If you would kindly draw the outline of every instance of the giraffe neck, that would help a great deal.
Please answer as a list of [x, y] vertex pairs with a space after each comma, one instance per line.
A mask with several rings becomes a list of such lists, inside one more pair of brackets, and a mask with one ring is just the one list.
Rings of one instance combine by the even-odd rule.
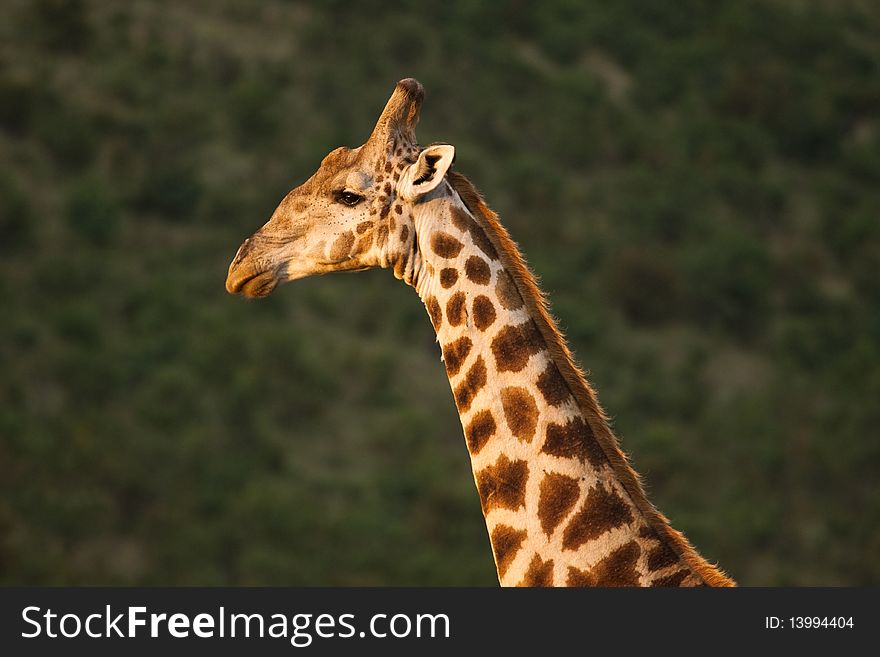
[[731, 581], [704, 561], [646, 500], [637, 476], [629, 467], [588, 384], [576, 366], [543, 303], [543, 299], [513, 242], [467, 181], [458, 174], [449, 173], [450, 184], [414, 208], [416, 252], [410, 261], [418, 264], [412, 282], [426, 306], [435, 329], [462, 424], [501, 585], [633, 586], [727, 584]]

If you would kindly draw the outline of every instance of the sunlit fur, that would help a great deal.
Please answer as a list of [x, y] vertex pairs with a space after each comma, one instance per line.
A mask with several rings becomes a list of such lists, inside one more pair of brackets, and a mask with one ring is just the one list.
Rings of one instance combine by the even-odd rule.
[[[339, 148], [326, 157], [311, 179], [289, 193], [264, 227], [243, 243], [230, 266], [226, 289], [253, 297], [269, 295], [278, 283], [309, 275], [374, 267], [387, 268], [418, 291], [437, 330], [461, 418], [502, 584], [514, 585], [734, 585], [732, 580], [700, 556], [647, 499], [640, 480], [620, 448], [594, 392], [574, 360], [548, 309], [546, 300], [510, 236], [467, 179], [450, 169], [455, 149], [447, 145], [418, 147], [414, 130], [424, 92], [416, 80], [403, 80], [397, 85], [369, 140], [358, 149]], [[503, 406], [503, 395], [520, 389], [532, 412], [542, 417], [545, 434], [522, 447]], [[579, 507], [565, 506], [569, 524], [553, 523], [553, 544], [540, 534], [554, 507], [543, 505], [545, 490], [565, 495], [564, 470], [577, 485]], [[552, 440], [550, 420], [579, 421], [578, 446], [589, 451], [594, 464], [554, 449]], [[522, 302], [515, 313], [494, 305], [504, 296], [486, 297], [489, 278], [503, 275], [510, 277]], [[671, 562], [650, 563], [646, 540], [666, 547]], [[499, 547], [514, 534], [522, 551], [505, 564]], [[494, 322], [492, 331], [483, 332], [475, 303], [480, 295]], [[364, 200], [351, 208], [339, 202], [340, 188], [356, 190]], [[613, 577], [613, 563], [632, 562], [631, 577]], [[457, 320], [456, 315], [468, 312], [456, 297], [464, 301], [469, 293], [475, 322]], [[454, 273], [460, 289], [442, 283], [442, 271]], [[517, 386], [536, 386], [543, 398], [532, 398]], [[464, 338], [474, 345], [457, 354], [453, 345]], [[566, 413], [551, 391], [564, 392]], [[480, 417], [492, 426], [479, 438]], [[626, 543], [592, 539], [614, 535]], [[506, 500], [516, 500], [501, 512], [496, 505]], [[636, 578], [634, 558], [642, 564]], [[512, 524], [498, 521], [500, 511]], [[437, 297], [444, 297], [445, 316]], [[506, 353], [507, 344], [521, 351]], [[547, 394], [548, 379], [556, 386]], [[538, 362], [545, 369], [535, 376]], [[541, 491], [533, 484], [540, 477]]]
[[734, 586], [734, 581], [718, 568], [701, 557], [682, 534], [670, 526], [667, 518], [654, 507], [646, 497], [639, 475], [633, 470], [608, 424], [608, 419], [584, 374], [577, 364], [549, 310], [546, 298], [516, 245], [493, 211], [486, 204], [469, 180], [457, 172], [449, 171], [447, 178], [471, 213], [483, 226], [499, 253], [504, 267], [511, 273], [531, 316], [535, 319], [555, 361], [621, 483], [650, 525], [709, 586]]

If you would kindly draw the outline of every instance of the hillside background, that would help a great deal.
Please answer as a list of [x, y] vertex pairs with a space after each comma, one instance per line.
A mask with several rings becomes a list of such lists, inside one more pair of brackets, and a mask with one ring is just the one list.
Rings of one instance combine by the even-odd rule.
[[265, 221], [283, 195], [310, 175], [328, 150], [362, 144], [398, 78], [416, 76], [427, 88], [419, 139], [454, 143], [458, 169], [472, 179], [518, 241], [551, 298], [553, 308], [657, 504], [703, 553], [746, 585], [879, 585], [880, 567], [880, 9], [875, 2], [754, 0], [653, 2], [320, 2], [5, 0], [0, 14], [0, 584], [293, 585], [495, 585], [497, 581], [461, 430], [427, 315], [415, 294], [384, 271], [300, 281], [257, 303], [231, 297], [224, 290], [226, 268], [241, 240]]

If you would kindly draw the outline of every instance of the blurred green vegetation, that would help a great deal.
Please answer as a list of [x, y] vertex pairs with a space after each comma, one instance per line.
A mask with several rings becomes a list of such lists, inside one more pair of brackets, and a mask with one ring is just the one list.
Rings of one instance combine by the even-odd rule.
[[225, 294], [225, 270], [240, 241], [264, 222], [286, 191], [307, 177], [332, 147], [362, 144], [396, 80], [415, 75], [427, 88], [419, 139], [455, 143], [459, 169], [472, 178], [518, 240], [551, 297], [553, 307], [660, 509], [705, 553], [745, 585], [880, 585], [880, 39], [880, 8], [869, 2], [789, 0], [572, 2], [299, 2], [8, 0], [0, 9], [0, 583], [6, 584], [492, 584], [497, 581], [460, 428], [428, 319], [415, 294], [383, 272], [300, 281], [255, 304]]

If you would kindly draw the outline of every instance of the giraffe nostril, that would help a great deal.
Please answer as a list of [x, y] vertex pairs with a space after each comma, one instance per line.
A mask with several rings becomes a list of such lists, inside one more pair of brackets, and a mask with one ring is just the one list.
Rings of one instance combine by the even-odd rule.
[[248, 237], [240, 246], [228, 268], [226, 284], [227, 291], [231, 294], [239, 293], [247, 281], [254, 276], [253, 265], [249, 266], [245, 261], [248, 254], [252, 249], [253, 239]]
[[251, 249], [251, 238], [246, 238], [239, 248], [234, 258], [231, 266], [234, 267], [238, 265], [245, 257]]

